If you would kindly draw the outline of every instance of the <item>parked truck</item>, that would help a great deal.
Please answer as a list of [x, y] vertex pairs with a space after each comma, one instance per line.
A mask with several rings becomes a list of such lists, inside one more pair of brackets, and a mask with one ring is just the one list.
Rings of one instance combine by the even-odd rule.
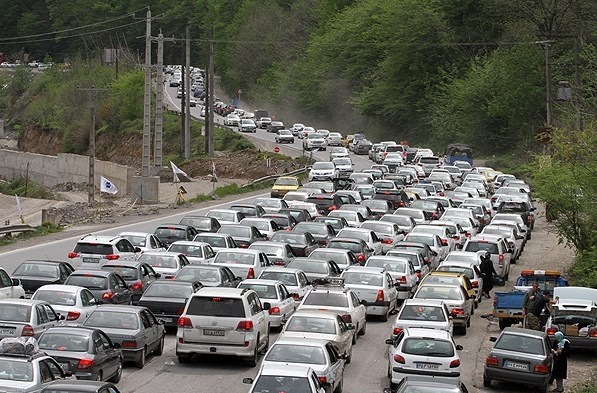
[[[493, 319], [499, 319], [499, 328], [503, 329], [519, 322], [523, 322], [522, 307], [523, 301], [526, 293], [531, 287], [533, 283], [538, 283], [539, 289], [550, 296], [553, 296], [554, 288], [568, 286], [568, 282], [561, 275], [559, 271], [551, 270], [523, 270], [517, 280], [513, 290], [508, 292], [495, 292], [493, 306]], [[548, 321], [549, 314], [544, 312], [541, 318], [542, 327]]]

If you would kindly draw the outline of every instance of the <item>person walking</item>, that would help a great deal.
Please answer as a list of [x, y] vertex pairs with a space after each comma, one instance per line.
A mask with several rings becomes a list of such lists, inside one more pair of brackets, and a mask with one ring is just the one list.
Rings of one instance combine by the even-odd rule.
[[485, 251], [481, 257], [481, 262], [479, 268], [483, 278], [482, 292], [482, 296], [486, 298], [491, 298], [490, 292], [493, 287], [493, 277], [497, 274], [494, 268], [489, 251]]
[[556, 388], [552, 391], [557, 392], [564, 392], [563, 380], [567, 378], [567, 360], [570, 349], [570, 342], [564, 338], [564, 334], [559, 331], [554, 334], [555, 340], [552, 346], [552, 353], [554, 357], [554, 362], [552, 374], [552, 378], [556, 380]]
[[[554, 303], [549, 297], [547, 293], [542, 293], [539, 288], [538, 283], [535, 282], [525, 295], [522, 306], [522, 315], [525, 322], [525, 327], [534, 330], [541, 330], [541, 322], [540, 317], [544, 307]], [[557, 301], [558, 298], [554, 299]]]

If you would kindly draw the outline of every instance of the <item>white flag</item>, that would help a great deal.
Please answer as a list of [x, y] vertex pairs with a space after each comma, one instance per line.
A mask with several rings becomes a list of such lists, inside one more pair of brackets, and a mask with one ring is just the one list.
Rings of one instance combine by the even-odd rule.
[[114, 184], [109, 180], [101, 176], [101, 183], [100, 190], [101, 192], [105, 192], [111, 194], [115, 194], [119, 191], [118, 190]]
[[212, 174], [213, 178], [217, 181], [217, 177], [216, 170], [215, 162], [212, 161]]
[[185, 177], [189, 177], [187, 174], [178, 167], [171, 161], [170, 162], [174, 175], [181, 174], [185, 176]]
[[17, 194], [15, 194], [17, 207], [18, 208], [19, 216], [21, 216], [23, 215], [22, 208], [19, 198]]

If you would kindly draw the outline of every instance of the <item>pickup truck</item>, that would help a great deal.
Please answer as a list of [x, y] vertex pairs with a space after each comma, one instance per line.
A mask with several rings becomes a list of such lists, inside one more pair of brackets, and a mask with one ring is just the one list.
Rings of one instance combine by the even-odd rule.
[[[568, 282], [560, 276], [560, 272], [551, 270], [546, 271], [540, 270], [523, 270], [517, 280], [513, 290], [508, 292], [495, 292], [493, 306], [493, 319], [499, 319], [499, 328], [503, 329], [512, 325], [523, 321], [522, 310], [522, 304], [526, 293], [535, 282], [539, 284], [539, 289], [551, 296], [554, 296], [554, 288], [568, 286]], [[550, 315], [546, 314], [541, 316], [542, 325], [547, 322]]]
[[572, 348], [597, 351], [597, 289], [581, 287], [575, 287], [571, 286], [554, 288], [554, 295], [559, 298], [557, 303], [552, 306], [552, 313], [545, 326], [548, 336], [553, 339], [553, 337], [557, 331], [561, 331], [566, 339], [568, 339]]

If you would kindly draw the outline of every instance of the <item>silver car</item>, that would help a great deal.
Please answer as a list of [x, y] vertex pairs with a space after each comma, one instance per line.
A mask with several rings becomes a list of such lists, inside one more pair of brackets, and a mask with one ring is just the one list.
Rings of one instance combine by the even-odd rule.
[[180, 269], [190, 264], [189, 260], [187, 258], [183, 253], [171, 251], [164, 251], [160, 252], [147, 252], [142, 254], [137, 261], [146, 263], [152, 267], [156, 273], [160, 274], [160, 279], [173, 279]]
[[344, 270], [341, 276], [344, 280], [344, 285], [352, 289], [365, 306], [367, 315], [380, 315], [383, 321], [387, 321], [391, 313], [398, 308], [398, 297], [396, 289], [394, 285], [394, 281], [386, 269], [369, 267], [353, 266]]
[[295, 302], [289, 291], [281, 281], [258, 279], [248, 279], [242, 281], [237, 288], [246, 288], [254, 290], [258, 295], [261, 302], [270, 302], [270, 308], [268, 311], [268, 316], [270, 329], [272, 328], [281, 329], [283, 325], [294, 312], [296, 307]]
[[194, 264], [207, 264], [212, 262], [216, 253], [209, 243], [194, 241], [176, 241], [169, 246], [168, 251], [171, 252], [184, 254], [189, 263]]
[[42, 352], [32, 356], [11, 354], [10, 356], [4, 356], [0, 355], [0, 391], [6, 392], [37, 393], [57, 380], [73, 379], [71, 372], [65, 372], [57, 362], [51, 357]]
[[444, 330], [453, 333], [453, 323], [449, 309], [443, 301], [434, 299], [409, 299], [404, 301], [399, 311], [393, 324], [392, 333], [393, 338], [397, 336], [402, 330], [406, 328], [420, 327]]
[[83, 287], [70, 285], [43, 285], [33, 295], [31, 299], [45, 301], [51, 304], [57, 315], [65, 320], [64, 324], [71, 325], [76, 325], [84, 322], [91, 313], [96, 309], [99, 304], [92, 292], [88, 289]]
[[460, 329], [461, 334], [465, 335], [470, 324], [471, 315], [473, 314], [474, 300], [470, 298], [462, 285], [439, 284], [429, 283], [421, 284], [412, 299], [433, 299], [443, 301], [449, 308], [454, 326]]
[[33, 337], [37, 338], [48, 328], [57, 325], [60, 318], [53, 308], [48, 302], [40, 300], [22, 299], [2, 299], [0, 302], [0, 338], [11, 337]]

